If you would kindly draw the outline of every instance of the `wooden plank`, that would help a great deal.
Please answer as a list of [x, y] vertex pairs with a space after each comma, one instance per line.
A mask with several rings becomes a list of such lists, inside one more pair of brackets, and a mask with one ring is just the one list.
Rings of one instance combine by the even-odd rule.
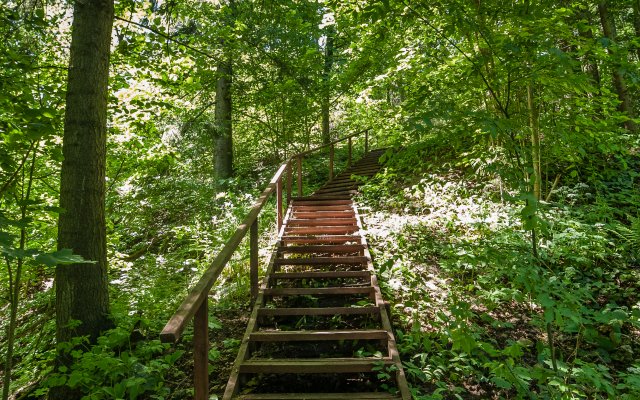
[[255, 332], [250, 335], [250, 341], [268, 342], [291, 341], [328, 341], [351, 340], [367, 340], [388, 339], [389, 332], [382, 330], [327, 330], [325, 331], [265, 331]]
[[234, 397], [234, 399], [241, 400], [343, 400], [347, 399], [354, 400], [398, 400], [403, 398], [393, 394], [381, 392], [360, 392], [358, 393], [267, 393], [245, 394]]
[[355, 213], [352, 210], [348, 211], [317, 211], [315, 212], [297, 211], [294, 210], [293, 215], [294, 218], [314, 219], [317, 218], [341, 218], [350, 219], [355, 217]]
[[360, 244], [352, 244], [348, 245], [318, 245], [296, 246], [291, 246], [283, 247], [279, 248], [279, 252], [284, 253], [298, 253], [302, 254], [311, 253], [349, 253], [358, 252], [364, 249], [365, 246]]
[[351, 205], [339, 205], [335, 206], [317, 205], [294, 205], [292, 208], [293, 212], [308, 212], [331, 211], [352, 211], [353, 209]]
[[371, 294], [375, 289], [371, 286], [364, 286], [360, 287], [333, 287], [311, 288], [270, 288], [264, 289], [264, 295], [273, 297], [282, 296], [314, 295], [340, 295], [363, 294]]
[[348, 257], [321, 257], [299, 258], [280, 258], [275, 260], [275, 265], [357, 265], [366, 264], [368, 260], [368, 257], [358, 256], [350, 256]]
[[327, 244], [334, 244], [354, 242], [360, 242], [362, 238], [358, 235], [338, 235], [316, 236], [302, 236], [290, 235], [288, 236], [283, 236], [281, 239], [284, 244], [316, 244], [320, 243]]
[[288, 220], [287, 226], [291, 227], [294, 226], [353, 226], [357, 225], [355, 218], [349, 219], [344, 218], [340, 219], [328, 218], [317, 218], [309, 219], [295, 218], [295, 217]]
[[270, 280], [287, 279], [323, 279], [346, 278], [357, 278], [370, 279], [371, 272], [367, 270], [363, 270], [359, 271], [313, 271], [291, 272], [282, 272], [274, 273], [269, 276]]
[[247, 360], [240, 365], [240, 373], [262, 373], [279, 374], [294, 373], [298, 374], [329, 373], [350, 373], [371, 372], [375, 367], [394, 365], [392, 360], [384, 358], [368, 358], [332, 358], [310, 359], [271, 359], [267, 360], [257, 359]]
[[328, 189], [323, 189], [317, 192], [319, 194], [334, 194], [347, 195], [351, 196], [355, 195], [359, 192], [358, 191], [353, 189], [337, 188], [326, 188]]
[[292, 198], [294, 207], [297, 206], [303, 206], [307, 205], [316, 206], [329, 206], [346, 205], [350, 205], [354, 202], [346, 197], [343, 199], [324, 199], [320, 197], [308, 197], [303, 200], [297, 200], [296, 198]]
[[310, 235], [333, 234], [346, 234], [353, 233], [359, 231], [359, 227], [355, 226], [344, 226], [324, 227], [320, 226], [312, 227], [290, 227], [286, 226], [285, 229], [285, 233], [291, 235], [295, 235], [306, 234]]
[[316, 316], [339, 315], [379, 315], [380, 311], [380, 308], [375, 306], [365, 306], [361, 307], [332, 307], [310, 308], [260, 308], [258, 312], [258, 316]]

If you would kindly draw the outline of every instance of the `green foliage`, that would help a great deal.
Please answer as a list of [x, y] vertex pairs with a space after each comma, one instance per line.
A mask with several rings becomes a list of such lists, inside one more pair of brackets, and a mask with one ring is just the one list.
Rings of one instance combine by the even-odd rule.
[[49, 388], [63, 385], [76, 390], [83, 394], [82, 399], [104, 399], [125, 398], [133, 400], [140, 398], [163, 399], [171, 392], [165, 383], [166, 374], [173, 368], [176, 361], [184, 352], [180, 350], [171, 352], [169, 344], [161, 344], [158, 339], [137, 343], [131, 343], [130, 339], [132, 331], [121, 327], [110, 330], [98, 338], [97, 345], [92, 346], [85, 351], [79, 350], [78, 346], [86, 345], [81, 337], [72, 343], [58, 343], [58, 350], [63, 352], [73, 359], [72, 367], [60, 367], [48, 376], [42, 388], [37, 391], [37, 395], [44, 395]]
[[[624, 203], [624, 207], [638, 207], [637, 197], [601, 193], [596, 196], [591, 186], [584, 184], [558, 188], [556, 203], [539, 202], [527, 196], [504, 193], [502, 203], [492, 176], [482, 177], [474, 172], [471, 158], [464, 169], [454, 168], [436, 140], [430, 140], [431, 149], [418, 145], [408, 147], [391, 156], [385, 173], [366, 186], [362, 199], [379, 210], [364, 220], [379, 247], [375, 256], [386, 295], [395, 300], [394, 314], [399, 321], [398, 344], [415, 396], [419, 398], [447, 398], [466, 395], [471, 388], [487, 397], [546, 398], [635, 398], [640, 388], [635, 380], [629, 380], [640, 345], [636, 332], [640, 323], [637, 299], [639, 290], [636, 251], [631, 234], [634, 228], [612, 203]], [[527, 219], [534, 215], [538, 231], [538, 259], [531, 254]], [[439, 160], [411, 170], [419, 156]], [[401, 211], [404, 216], [387, 214]]]

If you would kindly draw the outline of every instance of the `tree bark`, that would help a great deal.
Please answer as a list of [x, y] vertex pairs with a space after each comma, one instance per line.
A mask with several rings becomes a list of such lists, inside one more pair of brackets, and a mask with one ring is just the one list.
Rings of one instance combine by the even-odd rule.
[[323, 144], [327, 144], [331, 141], [330, 130], [330, 82], [331, 72], [334, 61], [334, 45], [335, 27], [331, 24], [327, 29], [324, 57], [323, 76], [324, 89], [321, 107], [322, 119], [322, 140]]
[[[72, 337], [87, 336], [91, 342], [96, 339], [102, 331], [112, 326], [109, 311], [106, 246], [105, 209], [105, 173], [109, 66], [111, 35], [114, 15], [114, 0], [87, 0], [75, 2], [67, 86], [63, 150], [64, 159], [61, 171], [60, 205], [64, 210], [60, 215], [58, 225], [58, 249], [69, 248], [75, 253], [95, 262], [56, 266], [56, 338], [58, 343], [69, 341]], [[75, 394], [64, 393], [54, 390], [49, 398], [62, 399], [78, 398]], [[61, 362], [67, 362], [66, 357], [61, 357]]]
[[215, 111], [214, 143], [215, 149], [215, 174], [218, 179], [227, 179], [233, 175], [233, 151], [232, 128], [232, 97], [231, 92], [233, 72], [231, 62], [228, 60], [219, 63], [217, 70], [218, 77], [216, 90]]
[[[630, 118], [634, 118], [634, 112], [632, 104], [631, 96], [629, 92], [623, 75], [621, 71], [621, 62], [620, 57], [617, 53], [611, 46], [616, 40], [617, 35], [616, 30], [615, 23], [611, 15], [607, 1], [601, 1], [598, 5], [599, 13], [604, 36], [612, 42], [608, 47], [608, 51], [613, 60], [612, 70], [613, 84], [620, 101], [619, 110], [624, 113]], [[631, 120], [625, 121], [625, 127], [632, 132], [637, 132], [637, 125]]]

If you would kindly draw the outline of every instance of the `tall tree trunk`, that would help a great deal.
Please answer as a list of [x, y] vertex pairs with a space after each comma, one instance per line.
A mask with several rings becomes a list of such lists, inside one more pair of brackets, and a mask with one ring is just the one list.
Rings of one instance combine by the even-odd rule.
[[537, 106], [535, 102], [535, 97], [533, 83], [529, 83], [527, 86], [527, 95], [529, 114], [529, 122], [531, 133], [531, 155], [533, 171], [533, 193], [537, 200], [541, 200], [541, 189], [542, 177], [540, 163], [540, 143], [539, 120], [538, 122], [539, 115]]
[[[609, 46], [608, 50], [613, 59], [612, 71], [613, 79], [613, 84], [620, 101], [619, 110], [624, 113], [630, 118], [634, 118], [634, 114], [631, 97], [629, 92], [621, 70], [621, 62], [620, 57], [616, 50]], [[598, 6], [604, 36], [608, 38], [612, 43], [616, 41], [616, 30], [615, 23], [611, 15], [607, 1], [601, 1]], [[629, 131], [636, 132], [638, 128], [633, 121], [629, 120], [625, 122], [625, 126]]]
[[232, 128], [232, 99], [231, 90], [233, 73], [231, 61], [227, 60], [218, 64], [217, 72], [218, 76], [216, 91], [215, 110], [215, 130], [214, 135], [215, 145], [215, 174], [218, 179], [227, 179], [233, 175], [233, 151]]
[[[58, 226], [58, 249], [69, 248], [75, 253], [95, 262], [56, 266], [56, 338], [58, 343], [65, 342], [76, 336], [87, 336], [94, 341], [102, 331], [113, 325], [109, 315], [109, 305], [107, 273], [105, 213], [105, 175], [109, 65], [111, 36], [114, 14], [114, 0], [87, 0], [75, 2], [67, 88], [63, 151], [64, 158], [61, 171], [60, 204], [64, 211], [60, 214]], [[68, 399], [76, 398], [74, 394], [52, 391], [51, 398]]]
[[330, 25], [327, 29], [324, 58], [323, 77], [324, 89], [321, 107], [322, 119], [322, 140], [325, 145], [331, 141], [330, 132], [330, 82], [331, 72], [334, 61], [334, 43], [335, 29], [334, 25]]

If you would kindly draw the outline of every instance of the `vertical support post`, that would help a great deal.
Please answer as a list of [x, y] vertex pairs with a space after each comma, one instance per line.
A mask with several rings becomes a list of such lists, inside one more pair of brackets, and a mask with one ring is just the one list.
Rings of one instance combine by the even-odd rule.
[[257, 218], [252, 224], [250, 228], [250, 273], [251, 295], [252, 302], [256, 300], [258, 293], [258, 278], [259, 280], [258, 271], [259, 264], [258, 251], [258, 220]]
[[297, 159], [297, 180], [298, 192], [298, 196], [302, 196], [303, 195], [302, 186], [302, 156], [298, 156]]
[[280, 176], [277, 181], [276, 190], [276, 203], [277, 213], [277, 229], [279, 233], [282, 226], [283, 218], [283, 197], [282, 176]]
[[350, 136], [348, 139], [348, 157], [347, 168], [351, 167], [352, 161], [352, 139]]
[[206, 297], [194, 315], [194, 335], [193, 339], [194, 353], [194, 387], [195, 391], [194, 396], [195, 400], [209, 400], [208, 361], [209, 342], [208, 333], [208, 300]]
[[291, 162], [290, 161], [287, 167], [287, 183], [286, 188], [287, 198], [286, 203], [288, 208], [291, 204], [292, 192], [292, 177], [293, 163]]
[[365, 132], [365, 156], [369, 151], [369, 130], [368, 128]]
[[334, 144], [331, 144], [330, 146], [329, 157], [329, 180], [332, 180], [334, 175]]

